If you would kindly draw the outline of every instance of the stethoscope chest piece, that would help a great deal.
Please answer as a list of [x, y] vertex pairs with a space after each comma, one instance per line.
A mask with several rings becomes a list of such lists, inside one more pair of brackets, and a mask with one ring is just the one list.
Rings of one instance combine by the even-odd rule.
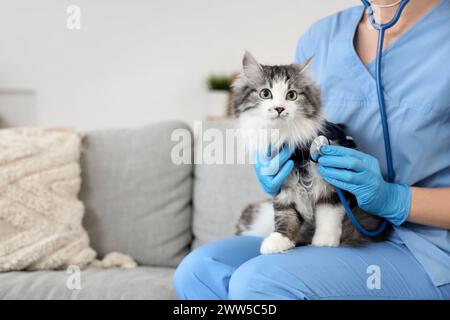
[[311, 144], [310, 149], [310, 157], [311, 161], [316, 162], [317, 162], [319, 156], [322, 155], [321, 151], [321, 147], [325, 145], [330, 145], [330, 142], [328, 138], [322, 135], [321, 135], [317, 137], [316, 137]]

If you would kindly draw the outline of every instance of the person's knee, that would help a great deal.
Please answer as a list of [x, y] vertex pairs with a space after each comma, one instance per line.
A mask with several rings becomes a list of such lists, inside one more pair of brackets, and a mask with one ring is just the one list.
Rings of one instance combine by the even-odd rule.
[[270, 298], [271, 287], [275, 284], [270, 278], [271, 276], [267, 270], [269, 266], [264, 256], [260, 256], [245, 263], [238, 268], [233, 274], [230, 280], [229, 287], [229, 298], [233, 300], [254, 300]]
[[227, 294], [228, 280], [235, 268], [222, 260], [224, 252], [227, 252], [229, 240], [224, 240], [207, 244], [193, 251], [185, 257], [178, 267], [173, 278], [173, 283], [178, 299], [223, 299], [227, 298]]
[[302, 282], [297, 277], [294, 282], [290, 273], [277, 266], [274, 256], [262, 255], [241, 265], [233, 274], [230, 280], [229, 289], [229, 298], [233, 300], [252, 300], [275, 299], [307, 299], [308, 293]]
[[229, 281], [237, 266], [257, 255], [261, 239], [256, 237], [234, 237], [218, 241], [207, 244], [195, 250], [185, 257], [178, 267], [174, 275], [173, 282], [178, 298], [187, 299], [227, 299]]
[[183, 299], [189, 297], [189, 290], [194, 290], [199, 284], [201, 280], [201, 276], [204, 272], [202, 271], [209, 266], [205, 262], [207, 256], [204, 251], [200, 248], [189, 253], [181, 262], [177, 268], [174, 274], [173, 279], [173, 285], [176, 292], [177, 298]]
[[250, 260], [242, 265], [235, 271], [231, 277], [229, 284], [229, 299], [234, 300], [240, 300], [259, 299], [255, 296], [257, 291], [256, 286], [261, 284], [256, 281], [260, 277], [259, 272], [258, 263], [254, 263], [254, 261]]

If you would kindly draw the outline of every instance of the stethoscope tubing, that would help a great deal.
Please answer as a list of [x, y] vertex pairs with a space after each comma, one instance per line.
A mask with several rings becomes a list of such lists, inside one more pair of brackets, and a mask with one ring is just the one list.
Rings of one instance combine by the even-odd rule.
[[[361, 0], [366, 8], [368, 14], [368, 18], [372, 26], [379, 32], [378, 38], [375, 65], [376, 85], [377, 96], [383, 133], [385, 151], [387, 168], [387, 178], [388, 182], [394, 182], [395, 178], [395, 172], [393, 167], [392, 150], [391, 151], [390, 137], [386, 111], [385, 102], [382, 85], [381, 64], [382, 66], [382, 56], [385, 31], [395, 25], [398, 21], [405, 7], [409, 0], [402, 0], [399, 5], [393, 18], [389, 22], [382, 24], [376, 22], [371, 4], [368, 0]], [[361, 226], [352, 211], [341, 189], [336, 187], [336, 191], [341, 202], [350, 220], [357, 230], [363, 235], [367, 237], [374, 237], [379, 235], [384, 231], [388, 224], [387, 220], [383, 219], [379, 226], [374, 230], [367, 230]]]

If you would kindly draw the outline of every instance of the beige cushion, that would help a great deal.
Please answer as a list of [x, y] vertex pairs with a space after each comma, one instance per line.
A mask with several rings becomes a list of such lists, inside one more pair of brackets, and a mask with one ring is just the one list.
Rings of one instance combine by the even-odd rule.
[[80, 138], [74, 131], [67, 129], [16, 128], [0, 130], [0, 271], [48, 269], [63, 268], [72, 265], [85, 266], [95, 258], [95, 253], [89, 246], [89, 239], [81, 224], [84, 210], [83, 205], [77, 198], [80, 186]]

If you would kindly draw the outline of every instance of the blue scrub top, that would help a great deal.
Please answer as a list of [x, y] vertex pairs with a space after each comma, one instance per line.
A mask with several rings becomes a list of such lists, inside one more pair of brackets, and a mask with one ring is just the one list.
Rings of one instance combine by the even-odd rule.
[[[450, 0], [442, 0], [383, 52], [382, 76], [391, 141], [396, 181], [419, 187], [450, 187]], [[374, 62], [364, 66], [356, 53], [353, 42], [355, 32], [364, 12], [364, 6], [358, 6], [325, 18], [317, 22], [300, 38], [296, 54], [296, 62], [300, 63], [309, 57], [314, 56], [311, 73], [321, 88], [323, 104], [327, 121], [347, 124], [348, 134], [352, 135], [361, 150], [378, 158], [383, 172], [386, 178], [386, 162], [384, 145], [376, 92]], [[407, 222], [396, 228], [391, 240], [405, 244], [424, 268], [436, 286], [450, 283], [450, 231]]]

